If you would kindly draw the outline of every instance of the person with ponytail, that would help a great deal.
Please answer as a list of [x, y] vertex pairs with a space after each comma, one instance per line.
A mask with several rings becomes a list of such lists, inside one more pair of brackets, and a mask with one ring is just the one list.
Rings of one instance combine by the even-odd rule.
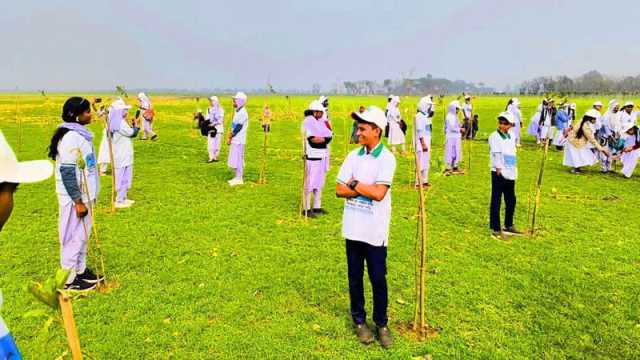
[[90, 103], [87, 99], [79, 97], [71, 97], [65, 102], [62, 112], [63, 123], [58, 126], [51, 140], [49, 147], [49, 157], [55, 161], [56, 190], [59, 207], [59, 235], [61, 250], [61, 268], [70, 271], [65, 288], [69, 290], [86, 291], [93, 289], [102, 278], [87, 267], [88, 237], [91, 231], [93, 215], [90, 210], [97, 199], [99, 188], [99, 180], [96, 165], [96, 158], [93, 143], [94, 135], [85, 126], [91, 123], [92, 117]]

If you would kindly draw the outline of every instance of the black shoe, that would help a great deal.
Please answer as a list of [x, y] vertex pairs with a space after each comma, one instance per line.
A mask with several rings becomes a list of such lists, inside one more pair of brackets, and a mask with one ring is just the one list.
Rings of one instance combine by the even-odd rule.
[[377, 327], [378, 337], [378, 339], [382, 347], [386, 349], [390, 348], [393, 344], [393, 337], [388, 327], [384, 326], [385, 327]]
[[316, 215], [313, 210], [309, 209], [310, 210], [302, 210], [301, 215], [310, 218], [316, 218]]
[[91, 269], [87, 268], [86, 268], [83, 274], [76, 274], [76, 278], [79, 278], [85, 282], [92, 284], [96, 284], [104, 280], [104, 276], [100, 275], [96, 275]]
[[511, 227], [507, 227], [502, 230], [503, 232], [509, 235], [523, 235], [523, 232], [522, 232], [518, 230], [513, 226], [509, 226]]
[[157, 134], [154, 134], [150, 139], [153, 141], [157, 140], [158, 136]]
[[314, 214], [319, 215], [327, 215], [328, 213], [325, 209], [321, 208], [315, 208], [312, 210]]
[[218, 160], [211, 159], [206, 162], [208, 163], [212, 163]]
[[95, 289], [96, 285], [96, 283], [89, 283], [85, 281], [78, 276], [76, 276], [73, 282], [65, 285], [66, 290], [83, 292], [88, 291]]
[[364, 344], [369, 344], [373, 343], [374, 339], [374, 335], [373, 333], [368, 327], [366, 323], [362, 323], [364, 324], [356, 324], [355, 327], [356, 334], [359, 341]]
[[500, 231], [498, 231], [492, 230], [491, 235], [492, 238], [496, 240], [505, 240], [505, 239], [502, 232]]

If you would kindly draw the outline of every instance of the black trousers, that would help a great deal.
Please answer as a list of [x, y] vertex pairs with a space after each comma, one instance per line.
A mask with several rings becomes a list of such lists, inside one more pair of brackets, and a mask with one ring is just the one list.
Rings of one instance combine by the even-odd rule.
[[490, 211], [490, 228], [495, 231], [501, 231], [501, 226], [500, 213], [502, 196], [504, 196], [505, 206], [505, 227], [513, 226], [513, 219], [516, 205], [515, 186], [515, 180], [509, 180], [497, 175], [495, 171], [491, 172], [492, 185]]
[[373, 320], [376, 325], [380, 327], [386, 326], [388, 321], [387, 313], [388, 299], [388, 295], [386, 277], [386, 266], [387, 246], [373, 246], [367, 243], [358, 241], [346, 240], [346, 241], [346, 249], [351, 312], [354, 323], [359, 324], [365, 323], [366, 319], [364, 288], [363, 278], [364, 274], [364, 264], [366, 260], [369, 278], [372, 287], [373, 297]]

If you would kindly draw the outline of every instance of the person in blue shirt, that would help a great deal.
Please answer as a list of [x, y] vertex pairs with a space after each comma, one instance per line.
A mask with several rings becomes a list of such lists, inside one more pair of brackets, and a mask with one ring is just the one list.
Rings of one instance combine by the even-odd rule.
[[555, 126], [557, 129], [557, 131], [553, 141], [553, 145], [555, 145], [557, 150], [562, 150], [566, 141], [566, 138], [564, 134], [566, 128], [568, 128], [570, 119], [568, 112], [569, 103], [564, 103], [560, 105], [560, 108], [556, 115], [556, 121]]

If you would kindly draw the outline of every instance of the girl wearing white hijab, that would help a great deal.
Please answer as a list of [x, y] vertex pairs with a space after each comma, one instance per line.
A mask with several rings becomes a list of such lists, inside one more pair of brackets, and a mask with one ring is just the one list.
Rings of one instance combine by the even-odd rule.
[[461, 135], [464, 130], [461, 126], [458, 116], [458, 112], [460, 111], [460, 106], [458, 101], [453, 101], [449, 104], [445, 122], [445, 150], [444, 159], [446, 168], [445, 175], [458, 172], [458, 164], [462, 158], [461, 145]]
[[626, 178], [630, 178], [637, 165], [640, 154], [640, 150], [639, 146], [640, 142], [640, 135], [638, 129], [638, 127], [630, 123], [626, 123], [622, 129], [623, 135], [622, 137], [624, 141], [624, 150], [620, 157], [622, 164], [622, 173]]
[[511, 133], [515, 140], [517, 148], [521, 146], [521, 135], [522, 119], [522, 115], [520, 109], [520, 104], [518, 98], [512, 98], [508, 103], [505, 110], [512, 114], [515, 120], [515, 124], [510, 130]]
[[580, 123], [574, 125], [568, 134], [566, 146], [564, 148], [564, 154], [563, 165], [568, 166], [572, 168], [572, 173], [577, 174], [582, 172], [581, 167], [594, 165], [597, 161], [595, 156], [588, 144], [589, 144], [598, 151], [609, 155], [609, 151], [601, 146], [596, 139], [591, 129], [591, 124], [595, 124], [597, 118], [600, 114], [594, 109], [590, 109], [584, 116]]
[[403, 155], [406, 151], [405, 142], [405, 135], [400, 125], [401, 121], [401, 115], [400, 111], [398, 107], [400, 102], [400, 98], [398, 96], [394, 96], [389, 104], [389, 107], [387, 113], [387, 119], [389, 126], [389, 143], [391, 147], [393, 153], [396, 153], [396, 146], [401, 144], [401, 148]]
[[218, 96], [213, 96], [209, 97], [210, 105], [208, 109], [207, 118], [213, 128], [207, 135], [208, 142], [209, 162], [217, 162], [220, 150], [224, 129], [224, 109], [220, 106]]
[[126, 119], [128, 111], [131, 106], [126, 104], [121, 98], [113, 102], [109, 110], [109, 130], [112, 135], [112, 146], [114, 159], [116, 196], [115, 208], [129, 208], [135, 201], [128, 199], [128, 191], [132, 185], [133, 173], [134, 152], [132, 139], [138, 135], [139, 130], [135, 118], [131, 127]]
[[141, 140], [146, 140], [149, 135], [151, 140], [156, 140], [158, 136], [153, 130], [153, 121], [155, 114], [150, 99], [145, 93], [141, 92], [138, 95], [140, 115], [142, 116], [142, 121], [143, 135]]
[[[423, 184], [423, 186], [430, 186], [429, 179], [430, 158], [431, 150], [432, 118], [434, 113], [433, 108], [434, 107], [433, 102], [430, 97], [422, 97], [417, 106], [417, 111], [415, 119], [414, 132], [414, 147], [418, 165]], [[416, 179], [416, 185], [419, 185], [419, 179]]]

